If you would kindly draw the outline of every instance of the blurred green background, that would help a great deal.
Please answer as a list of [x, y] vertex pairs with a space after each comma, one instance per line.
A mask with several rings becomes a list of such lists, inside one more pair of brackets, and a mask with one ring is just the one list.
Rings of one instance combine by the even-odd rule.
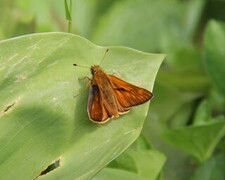
[[[72, 0], [72, 33], [80, 35], [99, 45], [126, 46], [151, 53], [165, 53], [166, 57], [156, 79], [154, 90], [154, 99], [151, 103], [150, 110], [141, 135], [155, 149], [165, 154], [167, 159], [166, 163], [162, 172], [162, 178], [167, 179], [225, 179], [225, 173], [225, 125], [224, 121], [225, 103], [225, 0], [81, 0]], [[51, 32], [56, 31], [67, 32], [68, 24], [65, 14], [64, 1], [44, 0], [0, 0], [0, 40], [22, 35], [39, 32]]]

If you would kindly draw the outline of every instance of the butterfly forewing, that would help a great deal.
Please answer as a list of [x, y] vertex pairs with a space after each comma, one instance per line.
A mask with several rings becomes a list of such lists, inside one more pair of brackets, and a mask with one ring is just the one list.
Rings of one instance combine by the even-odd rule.
[[153, 95], [151, 92], [143, 88], [141, 88], [126, 82], [112, 75], [108, 75], [109, 80], [110, 79], [112, 86], [113, 89], [117, 99], [120, 105], [125, 109], [131, 108], [131, 107], [139, 105], [144, 103], [151, 99]]

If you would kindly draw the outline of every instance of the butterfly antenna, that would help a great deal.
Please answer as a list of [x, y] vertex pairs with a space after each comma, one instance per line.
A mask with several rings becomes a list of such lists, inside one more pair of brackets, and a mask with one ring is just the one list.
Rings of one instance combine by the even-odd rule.
[[101, 65], [101, 64], [103, 61], [106, 55], [109, 50], [110, 49], [106, 49], [106, 50], [102, 59], [101, 60], [99, 65]]
[[75, 66], [82, 67], [82, 68], [86, 68], [90, 69], [90, 67], [80, 65], [76, 64], [72, 64]]

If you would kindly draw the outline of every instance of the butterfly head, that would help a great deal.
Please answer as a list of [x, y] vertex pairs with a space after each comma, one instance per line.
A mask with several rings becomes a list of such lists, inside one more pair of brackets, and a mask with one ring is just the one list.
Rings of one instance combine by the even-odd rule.
[[91, 74], [94, 75], [97, 71], [101, 70], [100, 66], [96, 65], [92, 66], [91, 65], [90, 71], [91, 69]]

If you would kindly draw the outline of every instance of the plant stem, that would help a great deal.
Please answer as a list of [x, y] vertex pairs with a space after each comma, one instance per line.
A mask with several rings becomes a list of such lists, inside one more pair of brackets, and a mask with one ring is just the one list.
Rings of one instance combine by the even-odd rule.
[[70, 33], [72, 30], [72, 0], [70, 0], [70, 10], [69, 8], [70, 17], [71, 17], [68, 22], [68, 32]]
[[72, 0], [70, 0], [70, 5], [68, 6], [67, 0], [64, 0], [65, 8], [66, 18], [68, 21], [68, 32], [70, 33], [72, 30]]

